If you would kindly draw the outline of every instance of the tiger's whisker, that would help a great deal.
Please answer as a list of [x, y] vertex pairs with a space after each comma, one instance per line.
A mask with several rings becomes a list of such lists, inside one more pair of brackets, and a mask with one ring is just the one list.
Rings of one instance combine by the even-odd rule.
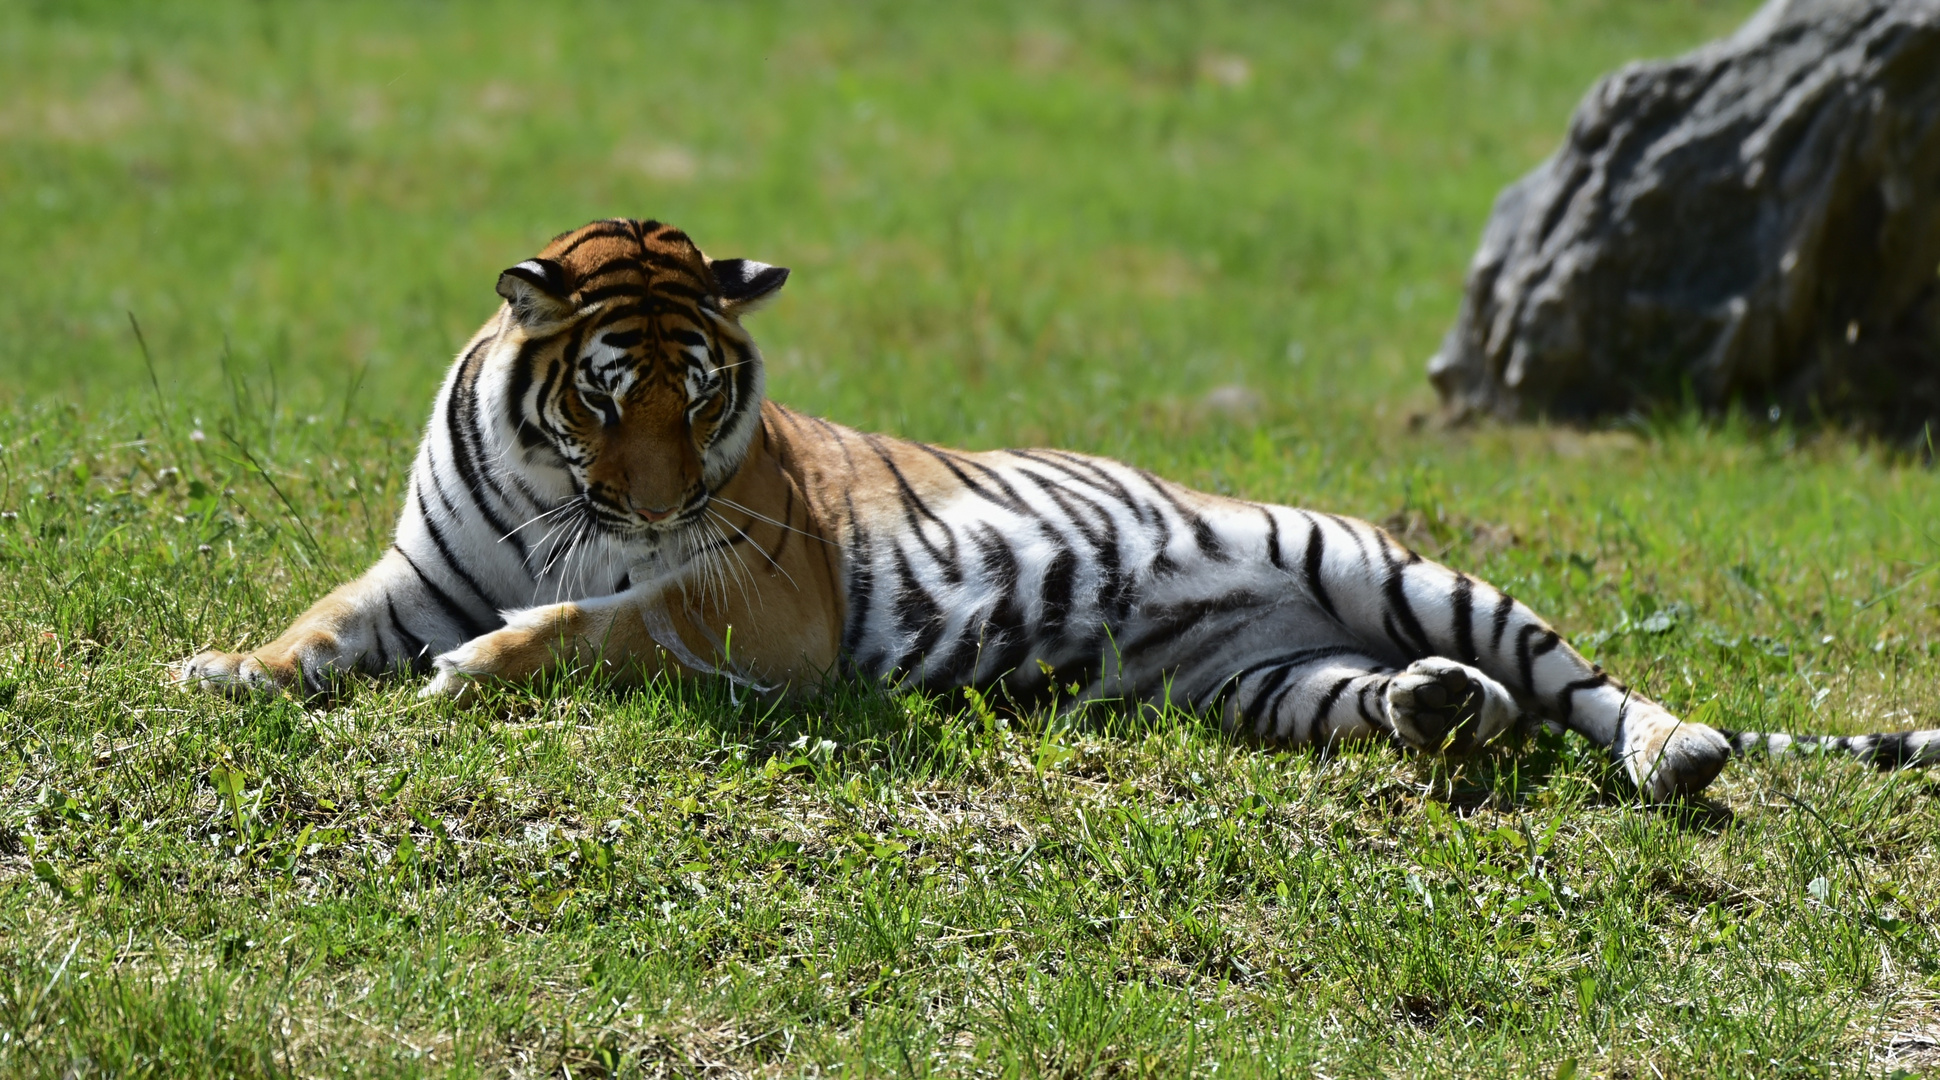
[[[731, 580], [740, 591], [744, 607], [752, 608], [754, 604], [747, 589], [752, 582], [752, 575], [740, 553], [736, 551], [731, 540], [714, 521], [707, 519], [706, 523], [720, 540], [720, 545], [716, 550], [716, 557], [723, 579], [723, 603], [725, 604], [726, 582]], [[729, 555], [734, 556], [730, 562]]]
[[542, 551], [547, 553], [545, 566], [535, 574], [535, 580], [542, 579], [552, 568], [562, 550], [565, 543], [583, 516], [583, 510], [566, 516], [554, 524], [535, 546], [532, 555], [537, 556]]
[[834, 546], [834, 542], [825, 537], [819, 536], [776, 520], [717, 494], [712, 496], [712, 501], [718, 502], [732, 509], [746, 514], [755, 519], [796, 534]]
[[575, 508], [576, 504], [584, 500], [585, 496], [579, 496], [562, 503], [529, 519], [498, 538], [498, 542], [502, 543], [526, 528], [559, 513]]
[[[745, 530], [715, 513], [712, 519], [733, 529], [749, 546], [757, 551], [780, 573], [788, 580], [791, 585], [799, 590], [800, 586], [778, 561], [750, 537]], [[743, 559], [742, 564], [744, 571], [748, 569]]]

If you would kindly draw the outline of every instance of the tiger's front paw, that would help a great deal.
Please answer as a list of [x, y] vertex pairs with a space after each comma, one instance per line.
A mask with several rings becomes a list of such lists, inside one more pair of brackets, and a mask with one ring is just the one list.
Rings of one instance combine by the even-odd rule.
[[477, 699], [477, 685], [476, 676], [461, 673], [453, 669], [440, 665], [432, 679], [417, 695], [421, 699], [446, 698], [458, 704], [465, 704]]
[[296, 681], [294, 669], [277, 666], [256, 655], [206, 650], [176, 664], [171, 673], [172, 680], [182, 689], [238, 697], [273, 693]]
[[447, 698], [462, 704], [476, 698], [477, 680], [495, 675], [491, 662], [491, 650], [479, 646], [489, 634], [435, 657], [433, 661], [435, 673], [432, 679], [418, 694], [420, 699]]
[[292, 646], [280, 642], [251, 653], [204, 651], [176, 664], [171, 671], [171, 680], [181, 689], [239, 697], [272, 694], [293, 686], [313, 693], [325, 687], [337, 655], [335, 638], [319, 633]]
[[1441, 657], [1419, 659], [1390, 681], [1386, 694], [1387, 711], [1396, 734], [1416, 749], [1454, 753], [1465, 753], [1488, 743], [1513, 724], [1518, 712], [1511, 695], [1499, 683], [1473, 667]]
[[511, 680], [528, 679], [544, 671], [554, 661], [554, 646], [560, 639], [553, 627], [514, 624], [476, 637], [434, 658], [435, 674], [431, 682], [418, 694], [422, 698], [447, 697], [463, 702], [474, 698], [478, 681], [490, 679]]

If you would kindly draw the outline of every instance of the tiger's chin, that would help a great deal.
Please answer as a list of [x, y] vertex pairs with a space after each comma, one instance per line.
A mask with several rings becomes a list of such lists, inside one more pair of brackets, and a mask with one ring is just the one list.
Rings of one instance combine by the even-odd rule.
[[627, 589], [636, 589], [674, 586], [687, 578], [698, 567], [706, 538], [698, 528], [671, 528], [649, 527], [608, 534], [609, 541], [621, 552], [627, 571]]

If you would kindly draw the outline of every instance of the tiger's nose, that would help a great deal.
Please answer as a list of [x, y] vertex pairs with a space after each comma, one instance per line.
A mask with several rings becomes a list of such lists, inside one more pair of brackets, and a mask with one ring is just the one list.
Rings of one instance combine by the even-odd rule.
[[676, 505], [661, 509], [650, 508], [642, 506], [635, 502], [629, 497], [628, 502], [629, 508], [649, 523], [659, 522], [673, 515], [680, 507]]

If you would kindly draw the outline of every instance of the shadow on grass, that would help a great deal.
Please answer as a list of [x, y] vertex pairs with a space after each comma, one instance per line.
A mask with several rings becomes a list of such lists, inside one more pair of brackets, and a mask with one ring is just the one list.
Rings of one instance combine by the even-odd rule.
[[1554, 804], [1560, 787], [1582, 808], [1636, 808], [1703, 835], [1720, 835], [1736, 823], [1732, 809], [1703, 796], [1662, 803], [1643, 800], [1617, 764], [1581, 738], [1544, 729], [1512, 734], [1475, 753], [1443, 756], [1420, 754], [1388, 741], [1296, 748], [1224, 730], [1214, 716], [1179, 705], [1098, 701], [1060, 710], [1056, 701], [1019, 707], [962, 689], [938, 693], [896, 689], [858, 678], [831, 679], [816, 696], [766, 697], [738, 689], [721, 679], [655, 679], [640, 687], [611, 687], [566, 674], [529, 687], [491, 686], [466, 712], [507, 716], [570, 700], [602, 713], [643, 710], [672, 717], [701, 741], [740, 752], [745, 767], [784, 770], [812, 766], [818, 775], [837, 783], [862, 773], [907, 780], [956, 773], [1001, 752], [1024, 753], [1041, 772], [1056, 770], [1074, 739], [1095, 738], [1131, 745], [1156, 737], [1200, 740], [1210, 752], [1300, 756], [1323, 764], [1342, 754], [1371, 750], [1417, 763], [1423, 776], [1413, 795], [1464, 815], [1486, 809], [1507, 814]]

